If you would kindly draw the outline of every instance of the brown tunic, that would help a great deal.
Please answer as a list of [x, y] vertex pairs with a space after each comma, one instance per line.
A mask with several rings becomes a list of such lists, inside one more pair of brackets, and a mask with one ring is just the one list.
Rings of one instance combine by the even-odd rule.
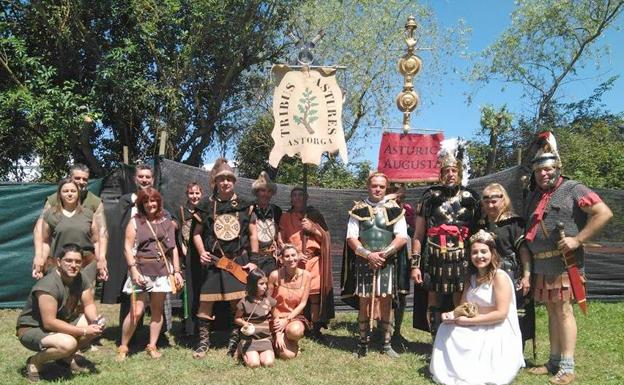
[[237, 307], [243, 314], [243, 319], [254, 325], [255, 329], [255, 333], [251, 336], [247, 336], [241, 333], [241, 339], [238, 346], [243, 354], [249, 351], [254, 351], [261, 352], [272, 349], [272, 337], [269, 324], [272, 309], [276, 304], [276, 300], [271, 297], [266, 297], [257, 302], [246, 296], [238, 302]]

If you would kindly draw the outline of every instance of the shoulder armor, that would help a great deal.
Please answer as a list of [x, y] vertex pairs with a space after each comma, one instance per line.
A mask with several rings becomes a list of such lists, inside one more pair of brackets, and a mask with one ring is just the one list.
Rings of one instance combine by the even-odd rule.
[[368, 220], [374, 216], [372, 209], [372, 207], [365, 203], [365, 202], [361, 200], [359, 201], [354, 201], [354, 205], [350, 211], [349, 210], [349, 215], [359, 221]]

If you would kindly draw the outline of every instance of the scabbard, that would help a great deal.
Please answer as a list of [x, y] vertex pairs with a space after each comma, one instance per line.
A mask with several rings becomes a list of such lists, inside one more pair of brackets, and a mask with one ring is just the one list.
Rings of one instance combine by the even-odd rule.
[[586, 295], [583, 280], [579, 271], [575, 264], [567, 266], [567, 270], [574, 297], [575, 297], [580, 309], [585, 316], [587, 316], [587, 308]]
[[220, 269], [224, 270], [233, 275], [236, 279], [245, 284], [247, 283], [247, 272], [237, 263], [230, 259], [226, 257], [221, 257], [217, 262], [215, 266]]

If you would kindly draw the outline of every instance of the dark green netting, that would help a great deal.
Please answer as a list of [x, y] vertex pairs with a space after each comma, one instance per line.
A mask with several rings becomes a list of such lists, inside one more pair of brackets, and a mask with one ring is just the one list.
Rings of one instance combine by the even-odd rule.
[[[0, 308], [22, 307], [35, 280], [31, 278], [31, 269], [34, 252], [32, 231], [35, 223], [45, 203], [47, 196], [54, 193], [57, 188], [57, 184], [23, 184], [1, 183], [0, 188], [0, 263], [3, 273], [0, 277]], [[102, 179], [90, 181], [89, 190], [98, 195], [101, 187]]]

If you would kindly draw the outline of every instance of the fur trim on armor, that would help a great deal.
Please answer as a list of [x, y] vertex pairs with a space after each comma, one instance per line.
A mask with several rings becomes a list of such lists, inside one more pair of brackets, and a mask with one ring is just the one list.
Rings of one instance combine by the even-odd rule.
[[[405, 210], [398, 205], [396, 201], [390, 200], [382, 204], [384, 219], [389, 227], [399, 221], [405, 214]], [[368, 204], [364, 201], [355, 201], [354, 206], [349, 212], [350, 216], [359, 221], [364, 221], [372, 219], [375, 216], [373, 207]]]
[[264, 171], [262, 171], [259, 176], [252, 184], [252, 193], [255, 194], [258, 189], [265, 188], [272, 191], [274, 195], [277, 191], [277, 186], [271, 179], [268, 174]]
[[220, 176], [232, 176], [236, 181], [236, 176], [234, 171], [225, 158], [218, 158], [215, 162], [213, 167], [211, 171], [210, 184], [213, 189], [216, 182], [216, 178]]

